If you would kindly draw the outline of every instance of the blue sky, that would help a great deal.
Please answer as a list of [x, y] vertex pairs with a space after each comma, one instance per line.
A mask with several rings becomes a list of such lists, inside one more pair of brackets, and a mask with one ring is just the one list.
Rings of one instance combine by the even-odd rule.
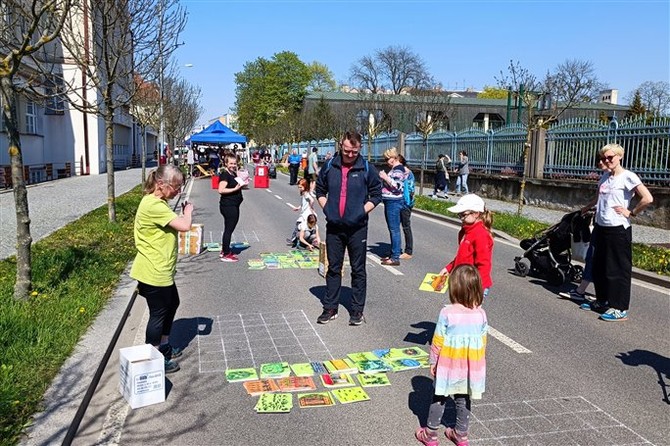
[[338, 82], [347, 82], [352, 64], [358, 59], [388, 45], [407, 46], [422, 57], [432, 74], [447, 89], [470, 87], [477, 89], [496, 84], [494, 77], [507, 68], [510, 60], [517, 60], [539, 77], [567, 59], [592, 61], [600, 80], [619, 90], [620, 102], [643, 81], [670, 81], [670, 0], [605, 1], [593, 0], [559, 1], [537, 0], [515, 1], [504, 0], [492, 1], [411, 0], [397, 1], [329, 1], [181, 0], [189, 15], [188, 23], [181, 39], [185, 44], [174, 53], [179, 64], [193, 64], [191, 68], [181, 67], [181, 76], [202, 89], [203, 123], [228, 112], [235, 102], [234, 74], [242, 70], [245, 63], [283, 51], [294, 51], [303, 62], [317, 61], [328, 66]]

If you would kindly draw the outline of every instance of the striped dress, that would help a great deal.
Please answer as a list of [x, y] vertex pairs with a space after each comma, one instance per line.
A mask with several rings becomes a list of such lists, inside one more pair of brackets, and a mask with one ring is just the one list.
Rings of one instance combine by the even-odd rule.
[[442, 395], [467, 394], [473, 399], [480, 399], [485, 389], [486, 365], [485, 357], [486, 335], [488, 328], [486, 313], [481, 307], [470, 309], [460, 304], [448, 304], [440, 312], [431, 346], [430, 363], [437, 364], [435, 380], [435, 395]]

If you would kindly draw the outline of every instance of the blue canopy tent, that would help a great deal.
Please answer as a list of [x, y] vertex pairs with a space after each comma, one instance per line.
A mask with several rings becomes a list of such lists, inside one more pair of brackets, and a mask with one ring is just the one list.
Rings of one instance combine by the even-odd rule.
[[235, 132], [217, 120], [214, 123], [200, 132], [193, 135], [189, 138], [188, 144], [228, 144], [237, 143], [246, 145], [247, 140], [246, 137]]

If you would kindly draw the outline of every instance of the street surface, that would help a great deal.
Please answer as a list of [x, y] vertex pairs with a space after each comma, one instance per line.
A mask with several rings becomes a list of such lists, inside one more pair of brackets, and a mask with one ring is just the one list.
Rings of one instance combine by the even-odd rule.
[[[367, 322], [358, 327], [349, 327], [347, 310], [340, 306], [340, 317], [326, 325], [315, 324], [326, 282], [314, 269], [248, 270], [247, 259], [259, 258], [261, 252], [288, 252], [285, 240], [291, 233], [297, 214], [286, 204], [299, 205], [297, 188], [288, 185], [287, 177], [281, 174], [266, 188], [245, 190], [240, 222], [232, 239], [251, 246], [240, 254], [240, 263], [221, 263], [215, 251], [181, 259], [176, 282], [182, 299], [173, 330], [172, 344], [187, 346], [179, 372], [168, 375], [166, 402], [132, 411], [118, 392], [118, 348], [143, 343], [147, 316], [146, 303], [139, 297], [73, 444], [168, 445], [416, 445], [414, 429], [425, 422], [433, 388], [428, 369], [389, 373], [391, 386], [366, 389], [371, 401], [313, 409], [294, 408], [289, 414], [258, 414], [253, 410], [257, 397], [248, 396], [240, 383], [225, 382], [225, 367], [255, 367], [280, 358], [291, 363], [344, 357], [348, 353], [391, 347], [420, 346], [428, 351], [434, 324], [447, 296], [417, 290], [426, 272], [437, 272], [455, 255], [458, 226], [418, 215], [413, 215], [414, 257], [397, 267], [380, 266], [379, 259], [391, 247], [381, 207], [372, 212], [369, 233]], [[595, 313], [580, 310], [577, 303], [556, 298], [559, 290], [539, 279], [512, 275], [513, 259], [522, 252], [515, 241], [495, 240], [493, 286], [484, 306], [491, 326], [487, 355], [487, 384], [484, 399], [473, 402], [470, 441], [471, 445], [670, 445], [670, 341], [669, 336], [670, 302], [667, 289], [635, 281], [629, 321], [621, 323], [600, 322]], [[205, 225], [205, 241], [220, 241], [223, 222], [218, 210], [218, 194], [210, 188], [209, 179], [195, 180], [186, 192], [195, 206], [194, 221]], [[23, 444], [50, 444], [64, 435], [74, 413], [68, 412], [48, 436], [37, 425], [34, 434]], [[94, 369], [76, 366], [81, 356], [67, 366], [67, 382], [90, 382]], [[134, 284], [125, 278], [119, 300], [125, 306]], [[60, 398], [76, 406], [83, 393], [71, 398], [62, 386]], [[96, 330], [112, 332], [118, 320], [111, 319]], [[348, 268], [343, 282], [345, 302], [349, 295]], [[454, 424], [454, 412], [446, 410], [444, 423]], [[319, 209], [321, 235], [325, 240], [325, 223]]]

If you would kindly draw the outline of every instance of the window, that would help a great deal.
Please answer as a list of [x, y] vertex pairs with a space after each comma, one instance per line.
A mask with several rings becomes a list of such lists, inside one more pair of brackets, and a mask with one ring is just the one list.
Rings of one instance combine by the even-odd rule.
[[47, 96], [45, 102], [45, 115], [64, 115], [64, 82], [62, 76], [58, 75], [53, 75], [47, 82], [45, 88], [45, 93]]
[[36, 134], [36, 109], [34, 101], [26, 101], [26, 133], [31, 134]]

